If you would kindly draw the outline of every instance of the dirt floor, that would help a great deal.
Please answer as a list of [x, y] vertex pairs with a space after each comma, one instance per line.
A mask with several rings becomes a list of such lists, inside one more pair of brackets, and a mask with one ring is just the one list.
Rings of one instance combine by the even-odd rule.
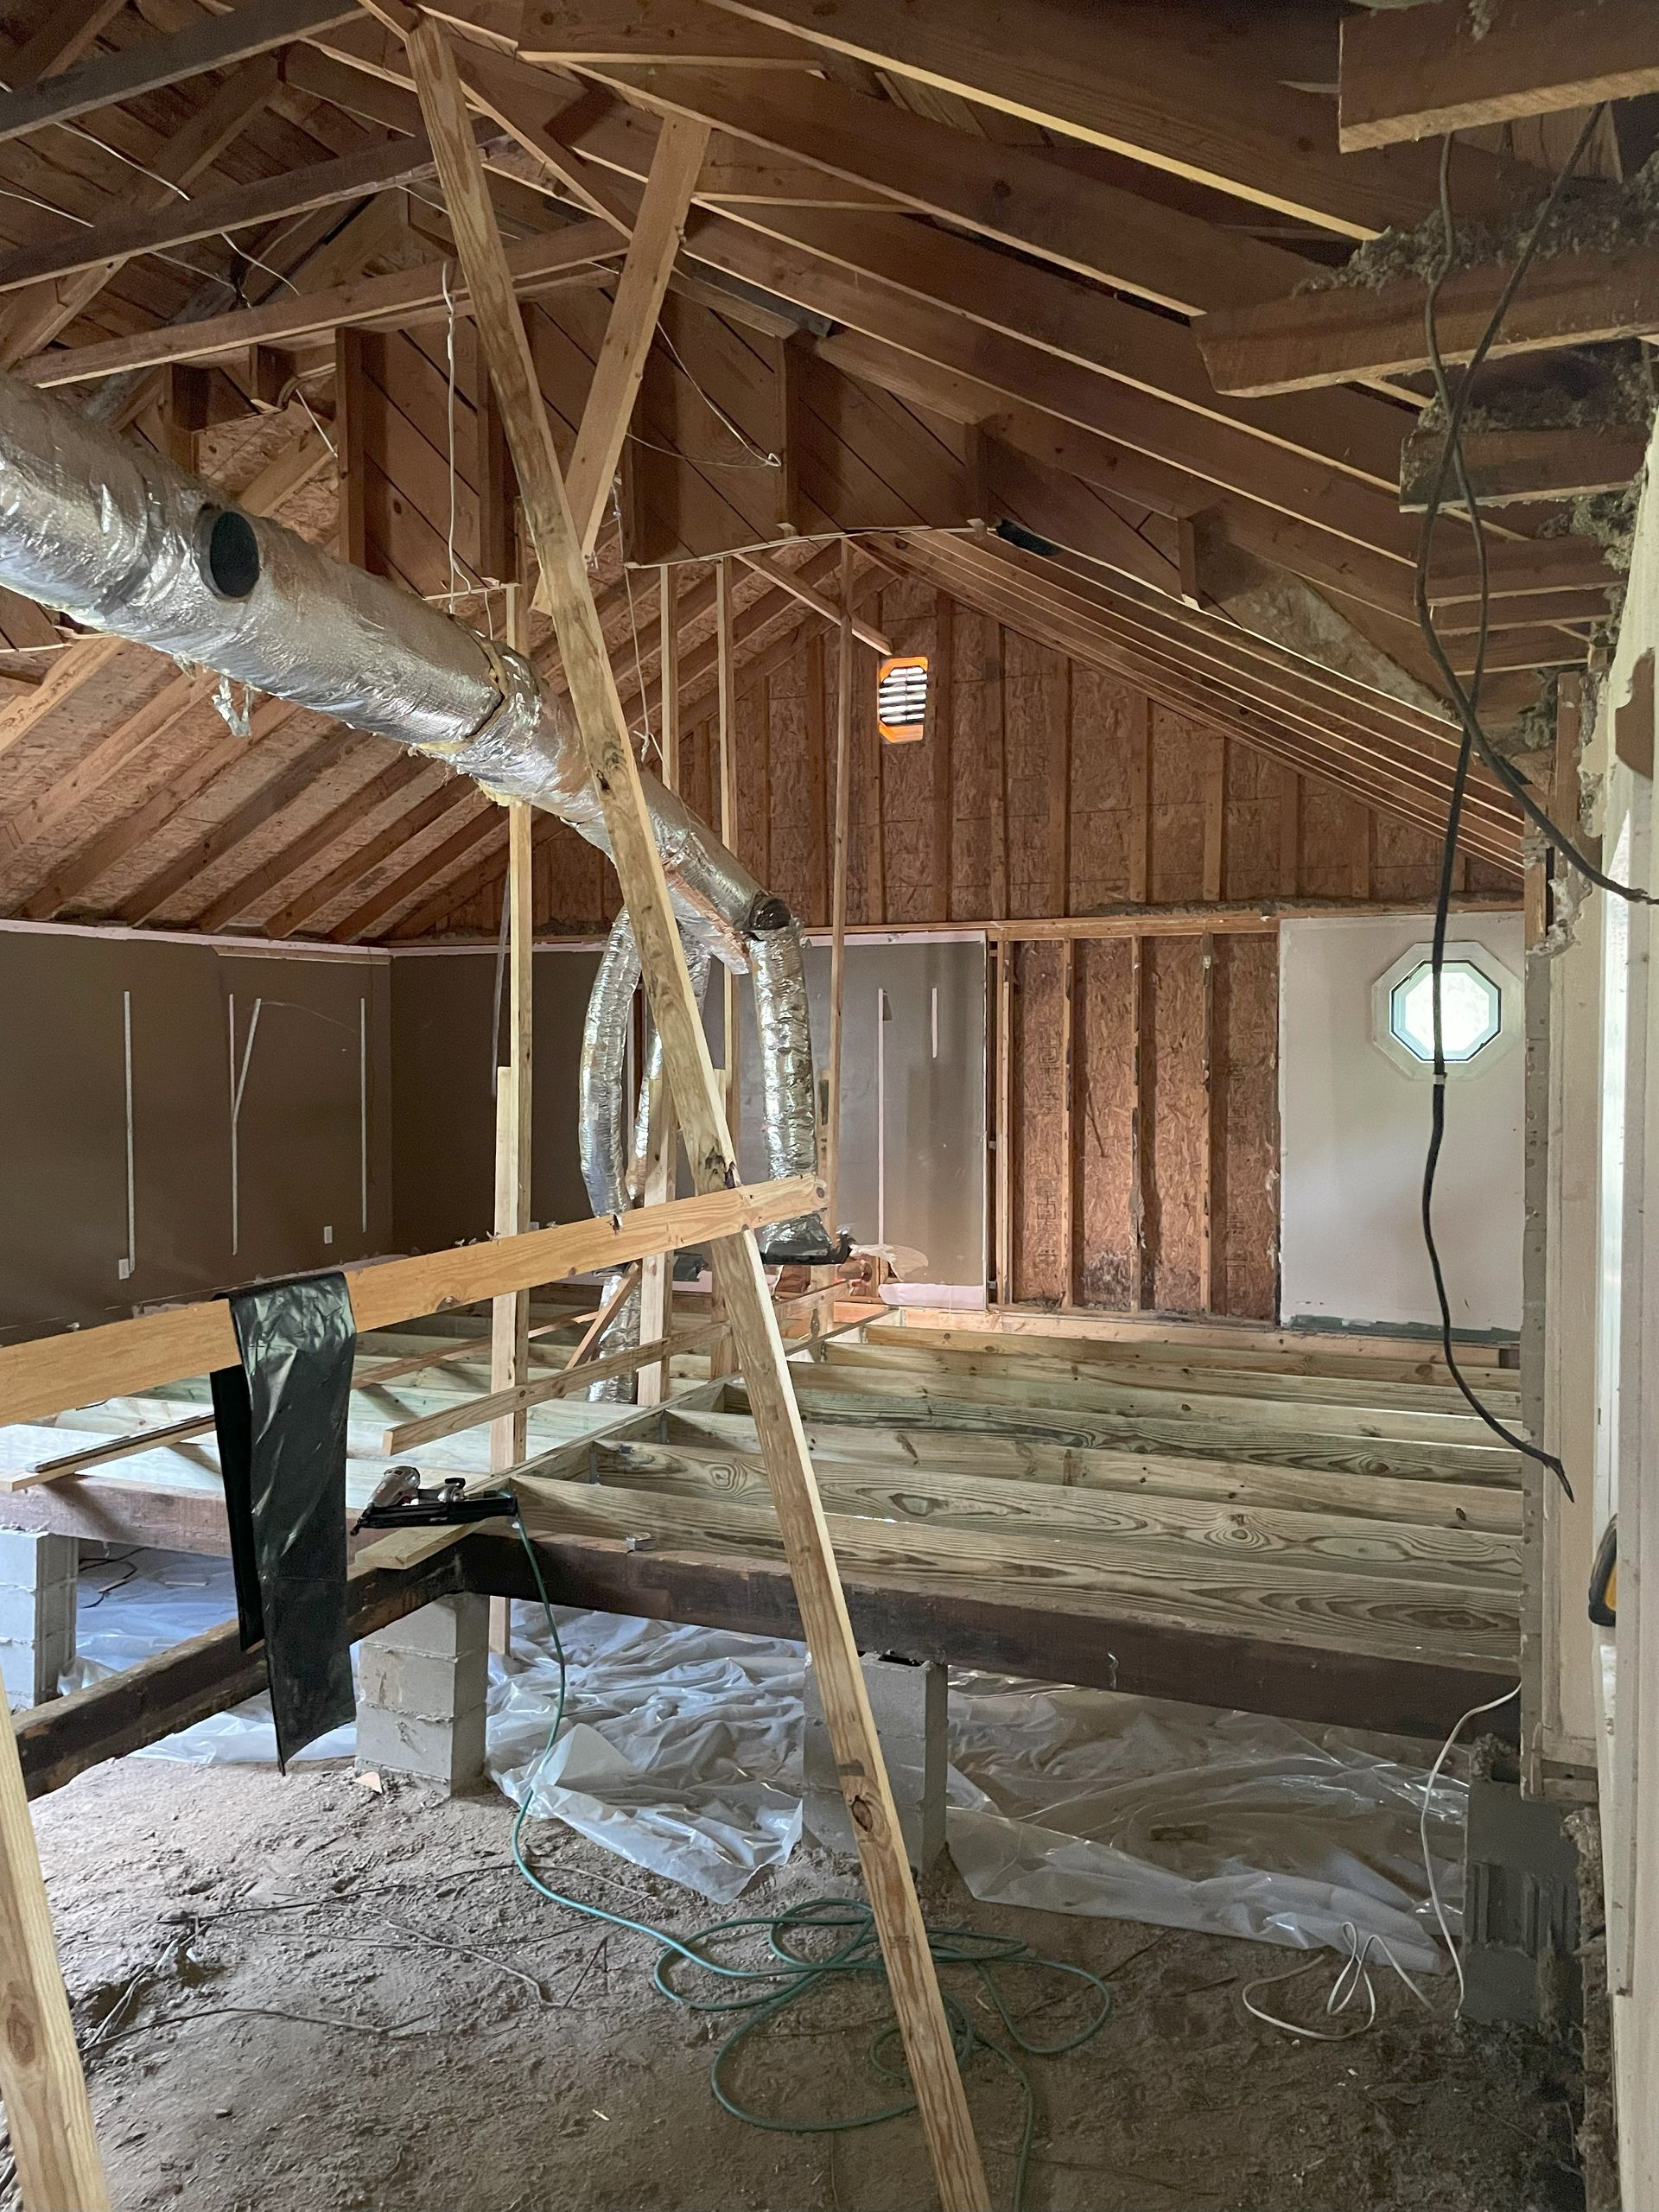
[[[725, 2113], [710, 2098], [709, 2063], [728, 2025], [669, 2004], [652, 1985], [655, 1946], [575, 1917], [534, 1895], [506, 1864], [510, 1808], [494, 1793], [449, 1804], [409, 1789], [378, 1795], [342, 1767], [276, 1773], [132, 1760], [96, 1770], [35, 1807], [41, 1852], [117, 2208], [210, 2212], [906, 2212], [934, 2202], [914, 2118], [847, 2134], [759, 2133]], [[1344, 2044], [1294, 2044], [1242, 2012], [1239, 1985], [1299, 1959], [1255, 1944], [976, 1905], [950, 1873], [927, 1885], [928, 1917], [1011, 1933], [1109, 1980], [1115, 2013], [1097, 2038], [1067, 2056], [1035, 2062], [1037, 2137], [1025, 2202], [1037, 2212], [1563, 2212], [1583, 2202], [1572, 2158], [1568, 2086], [1535, 2038], [1428, 2021], [1389, 1976], [1374, 2031]], [[849, 2113], [884, 2100], [863, 2056], [885, 2002], [870, 1982], [852, 1982], [765, 2031], [738, 2057], [734, 2086], [773, 2114]], [[683, 1932], [715, 1916], [699, 1901], [555, 1827], [538, 1827], [532, 1851], [555, 1885]], [[982, 2054], [970, 2073], [974, 2112], [999, 2207], [1009, 2202], [1020, 2115], [1017, 2084]], [[1058, 1976], [1031, 1974], [1010, 1991], [1033, 2035], [1054, 2040], [1081, 2014]], [[856, 1884], [836, 1862], [804, 1852], [753, 1899], [757, 1911]], [[1328, 1971], [1271, 1996], [1317, 2014]], [[996, 2028], [970, 1974], [951, 1980], [976, 2021]]]

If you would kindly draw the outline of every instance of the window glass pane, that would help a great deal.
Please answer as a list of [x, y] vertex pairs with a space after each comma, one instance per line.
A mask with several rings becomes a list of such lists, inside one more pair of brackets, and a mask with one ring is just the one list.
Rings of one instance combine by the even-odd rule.
[[[1443, 966], [1441, 982], [1441, 1019], [1444, 1056], [1448, 1063], [1467, 1062], [1498, 1033], [1501, 1020], [1501, 995], [1495, 983], [1469, 962], [1448, 962]], [[1395, 1036], [1421, 1060], [1432, 1063], [1433, 1053], [1433, 982], [1431, 964], [1424, 962], [1395, 988], [1390, 999], [1390, 1022]]]

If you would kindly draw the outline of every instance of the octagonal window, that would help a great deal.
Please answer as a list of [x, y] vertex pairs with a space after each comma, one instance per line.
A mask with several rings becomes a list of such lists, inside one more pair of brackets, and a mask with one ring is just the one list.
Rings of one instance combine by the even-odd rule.
[[[1440, 987], [1442, 1048], [1447, 1065], [1468, 1064], [1500, 1033], [1503, 1012], [1502, 989], [1480, 967], [1467, 960], [1447, 960], [1442, 965]], [[1391, 1034], [1406, 1051], [1427, 1065], [1434, 1060], [1433, 963], [1424, 959], [1393, 985], [1389, 998], [1389, 1025]]]

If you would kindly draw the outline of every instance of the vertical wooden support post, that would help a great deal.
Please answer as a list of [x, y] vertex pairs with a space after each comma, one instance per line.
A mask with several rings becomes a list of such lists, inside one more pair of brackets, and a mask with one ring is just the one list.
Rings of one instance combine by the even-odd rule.
[[[718, 833], [729, 849], [736, 850], [734, 767], [735, 722], [735, 672], [732, 560], [725, 555], [716, 563], [716, 648], [718, 717]], [[741, 1147], [741, 1109], [738, 1044], [736, 977], [723, 963], [720, 970], [722, 995], [723, 1046], [726, 1081], [725, 1112], [734, 1147]]]
[[1131, 1043], [1130, 1188], [1129, 1192], [1131, 1235], [1130, 1286], [1132, 1309], [1139, 1313], [1146, 1309], [1148, 1282], [1147, 1242], [1146, 1109], [1144, 1017], [1144, 939], [1137, 934], [1128, 940], [1130, 961], [1129, 995]]
[[[498, 1069], [495, 1168], [494, 1230], [498, 1236], [526, 1232], [531, 1219], [533, 978], [533, 809], [525, 802], [510, 802], [508, 814], [508, 868], [505, 896], [506, 900], [509, 1042], [506, 1065]], [[491, 1390], [515, 1387], [529, 1379], [530, 1292], [524, 1291], [493, 1300], [491, 1325]], [[521, 1409], [491, 1424], [491, 1465], [497, 1471], [516, 1465], [526, 1456], [527, 1413]], [[527, 641], [524, 588], [516, 582], [508, 588], [505, 614], [508, 643], [522, 652]], [[510, 1600], [491, 1599], [491, 1647], [505, 1655], [510, 1650]]]
[[826, 1224], [832, 1241], [839, 1236], [839, 1168], [847, 886], [849, 830], [853, 660], [852, 606], [852, 551], [850, 541], [842, 537], [840, 559], [840, 617], [837, 643], [837, 681], [834, 784], [834, 838], [831, 867], [830, 906], [831, 946], [826, 1105], [823, 1137], [823, 1179], [827, 1191]]
[[1129, 902], [1144, 905], [1148, 899], [1149, 851], [1149, 792], [1152, 701], [1143, 695], [1135, 702], [1128, 741], [1128, 876], [1127, 895]]
[[1301, 778], [1288, 769], [1281, 770], [1279, 832], [1279, 892], [1282, 897], [1294, 898], [1300, 893], [1300, 882]]
[[[579, 739], [601, 804], [697, 1189], [713, 1193], [736, 1183], [736, 1161], [613, 675], [454, 56], [437, 22], [425, 16], [408, 32], [407, 49], [474, 311], [499, 395], [560, 651]], [[988, 2212], [989, 2197], [968, 2107], [784, 1349], [752, 1231], [714, 1242], [710, 1255], [734, 1336], [887, 1973], [897, 2023], [944, 2212]]]
[[991, 623], [992, 661], [985, 671], [985, 718], [988, 753], [995, 763], [996, 805], [993, 826], [992, 875], [992, 908], [994, 918], [1005, 921], [1010, 918], [1010, 872], [1007, 766], [1005, 708], [1003, 632], [1000, 623]]
[[1061, 663], [1062, 706], [1049, 731], [1046, 799], [1048, 857], [1047, 912], [1053, 916], [1064, 916], [1068, 911], [1070, 853], [1070, 814], [1071, 664], [1068, 658]]
[[0, 2089], [23, 2212], [108, 2212], [110, 2201], [58, 1956], [15, 1736], [7, 1713], [0, 1751]]
[[[678, 569], [665, 563], [660, 571], [659, 629], [659, 725], [661, 778], [668, 791], [678, 790], [680, 750], [678, 603]], [[647, 1142], [641, 1198], [646, 1206], [664, 1203], [674, 1195], [678, 1130], [666, 1082], [659, 1077], [652, 1080], [647, 1109]], [[646, 1344], [664, 1338], [671, 1332], [674, 1252], [668, 1250], [647, 1256], [642, 1264], [640, 1342]], [[642, 1406], [658, 1404], [666, 1394], [669, 1378], [667, 1363], [658, 1360], [639, 1371], [636, 1402]]]
[[208, 424], [209, 372], [198, 365], [174, 363], [166, 371], [166, 391], [161, 414], [167, 457], [180, 467], [194, 473], [197, 467], [198, 439]]
[[774, 435], [779, 466], [775, 472], [774, 537], [786, 538], [799, 535], [806, 522], [805, 503], [801, 485], [801, 467], [805, 442], [804, 379], [806, 361], [800, 333], [773, 340], [774, 394]]
[[1075, 1202], [1077, 1172], [1075, 1122], [1075, 1038], [1074, 1023], [1077, 941], [1069, 935], [1063, 943], [1060, 1071], [1061, 1139], [1060, 1239], [1062, 1273], [1062, 1310], [1071, 1311], [1076, 1303], [1075, 1232]]
[[997, 938], [996, 1070], [997, 1085], [995, 1187], [996, 1220], [997, 1295], [999, 1305], [1012, 1305], [1016, 1296], [1013, 1250], [1013, 1183], [1015, 1161], [1013, 1107], [1013, 1020], [1015, 944], [1005, 931]]
[[949, 923], [953, 906], [954, 785], [953, 741], [954, 703], [954, 602], [948, 594], [936, 592], [933, 651], [929, 684], [928, 734], [932, 751], [933, 848], [938, 891], [936, 918]]
[[340, 559], [359, 568], [366, 567], [366, 523], [365, 448], [366, 391], [365, 349], [370, 342], [367, 333], [348, 327], [335, 333], [335, 439], [339, 496], [338, 543]]
[[1214, 1007], [1215, 938], [1207, 931], [1199, 938], [1202, 1004], [1201, 1070], [1203, 1103], [1203, 1141], [1200, 1165], [1198, 1268], [1198, 1306], [1203, 1313], [1214, 1310], [1214, 1188], [1215, 1181]]
[[[1200, 1168], [1198, 1263], [1198, 1303], [1201, 1313], [1213, 1311], [1215, 1286], [1214, 1250], [1215, 1179], [1214, 1026], [1215, 938], [1208, 931], [1200, 938], [1202, 1013], [1201, 1070], [1203, 1103], [1203, 1140]], [[1227, 740], [1220, 735], [1212, 738], [1204, 777], [1202, 896], [1206, 905], [1219, 902], [1224, 890], [1225, 859]]]
[[809, 786], [806, 798], [810, 817], [811, 892], [804, 907], [814, 926], [825, 926], [830, 919], [830, 852], [833, 799], [830, 786], [834, 766], [827, 734], [827, 670], [823, 632], [818, 630], [808, 642], [805, 657], [805, 722], [807, 741]]

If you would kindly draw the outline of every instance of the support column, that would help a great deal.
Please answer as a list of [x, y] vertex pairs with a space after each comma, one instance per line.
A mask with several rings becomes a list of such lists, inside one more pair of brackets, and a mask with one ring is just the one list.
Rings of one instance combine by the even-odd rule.
[[483, 1595], [466, 1594], [434, 1602], [361, 1641], [359, 1649], [356, 1765], [430, 1783], [452, 1795], [478, 1785], [483, 1773], [490, 1602]]
[[[943, 1664], [865, 1656], [861, 1662], [869, 1701], [894, 1798], [906, 1852], [912, 1867], [925, 1873], [945, 1847], [948, 1671]], [[804, 1768], [806, 1792], [803, 1825], [821, 1847], [851, 1858], [857, 1849], [819, 1696], [816, 1670], [809, 1670], [804, 1699]]]
[[75, 1653], [76, 1603], [79, 1542], [73, 1535], [0, 1529], [0, 1673], [10, 1708], [30, 1707], [58, 1696], [59, 1678], [72, 1665]]

